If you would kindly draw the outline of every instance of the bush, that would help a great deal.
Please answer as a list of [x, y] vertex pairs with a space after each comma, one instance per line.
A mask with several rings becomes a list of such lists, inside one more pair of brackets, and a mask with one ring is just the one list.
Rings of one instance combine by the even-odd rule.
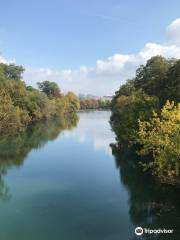
[[139, 91], [130, 96], [125, 96], [123, 95], [118, 97], [115, 102], [112, 108], [111, 124], [114, 131], [115, 131], [119, 145], [127, 144], [131, 144], [135, 142], [137, 136], [136, 131], [138, 127], [138, 119], [144, 120], [149, 118], [152, 114], [152, 111], [158, 108], [158, 99], [155, 97], [148, 96], [148, 95], [141, 91]]
[[0, 103], [1, 101], [0, 108], [0, 134], [7, 134], [12, 133], [16, 130], [21, 130], [23, 126], [29, 123], [31, 121], [27, 112], [21, 109], [17, 106], [14, 106], [12, 101], [10, 97], [1, 95], [0, 98]]
[[143, 146], [139, 152], [140, 155], [145, 155], [150, 157], [150, 162], [145, 164], [144, 165], [146, 169], [149, 168], [152, 170], [153, 174], [159, 177], [162, 182], [166, 182], [171, 183], [180, 182], [179, 174], [180, 172], [180, 104], [176, 105], [172, 102], [167, 101], [159, 115], [155, 111], [152, 118], [147, 121], [139, 121], [138, 142]]

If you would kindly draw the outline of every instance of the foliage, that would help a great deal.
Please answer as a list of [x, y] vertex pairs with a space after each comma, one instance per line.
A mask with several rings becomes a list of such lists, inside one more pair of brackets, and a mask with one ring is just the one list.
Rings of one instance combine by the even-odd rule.
[[138, 126], [138, 119], [144, 120], [149, 118], [151, 115], [153, 110], [157, 109], [158, 107], [158, 99], [155, 97], [148, 96], [148, 95], [141, 91], [139, 91], [129, 96], [122, 95], [122, 96], [117, 97], [116, 101], [112, 107], [112, 111], [113, 113], [111, 117], [111, 124], [113, 129], [116, 133], [118, 143], [121, 145], [129, 143], [132, 144], [135, 140], [137, 136], [136, 131], [136, 130]]
[[129, 96], [133, 94], [135, 92], [134, 79], [130, 80], [127, 80], [127, 82], [121, 86], [119, 90], [115, 92], [115, 95], [113, 99], [112, 104], [113, 106], [113, 104], [118, 97], [121, 96]]
[[73, 112], [79, 109], [80, 108], [80, 104], [79, 99], [73, 92], [68, 92], [66, 96], [65, 96], [69, 105], [68, 107], [70, 112]]
[[106, 110], [110, 108], [110, 104], [111, 104], [110, 100], [106, 100], [99, 98], [101, 99], [80, 99], [80, 109], [84, 110], [101, 109], [106, 109]]
[[61, 117], [67, 114], [67, 113], [74, 112], [79, 109], [79, 101], [74, 93], [69, 93], [66, 95], [60, 94], [60, 90], [57, 84], [53, 82], [46, 81], [39, 83], [40, 91], [30, 86], [26, 86], [26, 84], [21, 80], [22, 74], [24, 70], [22, 66], [17, 66], [13, 64], [0, 64], [0, 125], [0, 133], [8, 133], [10, 134], [20, 130], [26, 125], [31, 122], [38, 121], [45, 119], [49, 119], [55, 117]]
[[116, 138], [119, 146], [128, 145], [134, 145], [138, 149], [140, 154], [145, 156], [142, 160], [146, 170], [150, 170], [151, 173], [159, 178], [161, 182], [174, 183], [179, 181], [180, 174], [179, 170], [180, 160], [180, 143], [179, 120], [180, 84], [180, 60], [172, 59], [166, 59], [160, 56], [155, 56], [148, 60], [146, 64], [141, 66], [137, 69], [135, 78], [127, 81], [127, 83], [121, 86], [119, 90], [116, 92], [111, 104], [112, 115], [110, 120], [112, 127], [116, 134]]
[[159, 177], [163, 182], [171, 182], [180, 181], [180, 175], [179, 177], [180, 169], [180, 104], [176, 105], [172, 102], [167, 101], [167, 102], [164, 106], [159, 115], [154, 111], [153, 117], [146, 121], [139, 121], [138, 142], [143, 146], [139, 152], [140, 155], [146, 155], [150, 156], [151, 161], [145, 164], [145, 168], [151, 168], [153, 173]]
[[17, 130], [21, 130], [23, 126], [29, 123], [30, 119], [28, 113], [17, 106], [14, 106], [12, 101], [10, 97], [1, 95], [0, 98], [0, 133], [5, 133], [14, 132], [15, 128]]
[[24, 73], [24, 68], [21, 66], [17, 66], [13, 64], [9, 64], [8, 66], [8, 64], [0, 63], [0, 80], [5, 79], [7, 79], [20, 80], [22, 76], [23, 71]]
[[167, 74], [165, 80], [163, 88], [164, 88], [163, 100], [165, 101], [167, 99], [172, 100], [170, 101], [180, 102], [180, 60], [179, 60], [175, 62], [177, 63], [173, 65], [172, 65]]
[[175, 60], [169, 60], [164, 58], [160, 56], [155, 56], [148, 60], [145, 66], [141, 65], [137, 70], [136, 72], [136, 76], [134, 81], [134, 85], [136, 89], [141, 89], [148, 94], [156, 96], [160, 98], [160, 100], [164, 100], [164, 86], [166, 78], [166, 75], [171, 66], [175, 63]]
[[60, 92], [60, 90], [58, 84], [54, 82], [46, 81], [42, 81], [44, 82], [39, 82], [37, 83], [40, 90], [44, 93], [49, 97], [50, 97], [50, 98], [59, 96]]

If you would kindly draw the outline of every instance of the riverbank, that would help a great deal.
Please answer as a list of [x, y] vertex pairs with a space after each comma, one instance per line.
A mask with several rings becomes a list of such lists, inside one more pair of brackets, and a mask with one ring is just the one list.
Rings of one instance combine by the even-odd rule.
[[22, 240], [31, 240], [37, 238], [41, 240], [58, 239], [65, 240], [86, 239], [88, 231], [88, 240], [103, 240], [107, 236], [112, 240], [120, 239], [127, 240], [134, 238], [134, 229], [138, 226], [154, 229], [155, 227], [174, 228], [174, 239], [178, 240], [180, 236], [179, 207], [179, 192], [173, 188], [163, 187], [145, 174], [144, 175], [134, 163], [139, 161], [133, 152], [123, 152], [108, 145], [115, 142], [115, 136], [109, 124], [110, 112], [102, 111], [78, 112], [79, 121], [73, 123], [50, 120], [45, 123], [36, 123], [17, 135], [8, 139], [0, 138], [0, 205], [1, 209], [0, 222], [1, 227], [0, 238], [8, 240]]
[[136, 147], [136, 154], [139, 155], [140, 162], [139, 166], [142, 170], [155, 177], [163, 184], [172, 185], [180, 185], [180, 118], [180, 91], [178, 90], [180, 86], [179, 76], [180, 64], [180, 60], [173, 59], [167, 59], [157, 56], [148, 60], [145, 66], [140, 66], [137, 70], [135, 78], [128, 80], [126, 84], [122, 85], [113, 98], [111, 108], [112, 113], [111, 118], [111, 125], [117, 137], [117, 145], [121, 149], [127, 146], [132, 147], [132, 146]]
[[78, 98], [73, 92], [69, 92], [66, 94], [61, 93], [58, 85], [54, 82], [46, 81], [38, 83], [39, 89], [36, 89], [30, 86], [26, 86], [25, 82], [22, 81], [22, 75], [24, 70], [22, 66], [17, 66], [13, 64], [6, 64], [0, 63], [0, 125], [0, 134], [14, 134], [14, 133], [22, 130], [26, 126], [32, 123], [44, 120], [55, 118], [62, 118], [71, 113], [75, 113], [80, 107]]

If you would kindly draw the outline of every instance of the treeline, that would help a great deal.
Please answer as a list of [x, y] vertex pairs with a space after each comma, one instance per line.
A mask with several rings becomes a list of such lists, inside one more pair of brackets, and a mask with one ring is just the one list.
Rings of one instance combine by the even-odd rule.
[[83, 110], [91, 110], [95, 109], [100, 110], [105, 110], [110, 109], [111, 100], [110, 102], [110, 100], [100, 99], [80, 99], [80, 109]]
[[0, 134], [6, 134], [15, 132], [22, 129], [25, 126], [32, 122], [36, 122], [45, 119], [50, 119], [56, 117], [58, 118], [74, 112], [79, 109], [80, 106], [78, 97], [74, 93], [70, 92], [65, 95], [61, 92], [57, 84], [53, 82], [47, 81], [42, 82], [38, 84], [39, 90], [25, 84], [22, 80], [22, 75], [24, 71], [23, 66], [17, 66], [13, 64], [6, 64], [0, 63]]
[[160, 182], [171, 184], [180, 184], [180, 60], [174, 59], [166, 59], [160, 56], [156, 56], [147, 61], [146, 65], [142, 65], [137, 69], [135, 78], [129, 80], [116, 92], [111, 105], [112, 114], [111, 117], [111, 125], [116, 134], [118, 146], [119, 150], [125, 146], [135, 147], [140, 158], [140, 164], [145, 172], [146, 171], [159, 178]]

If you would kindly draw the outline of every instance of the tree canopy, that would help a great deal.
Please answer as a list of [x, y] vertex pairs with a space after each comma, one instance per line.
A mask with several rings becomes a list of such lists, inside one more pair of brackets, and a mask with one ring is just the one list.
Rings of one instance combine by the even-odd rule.
[[17, 66], [13, 64], [0, 64], [0, 99], [1, 103], [0, 108], [0, 133], [4, 133], [9, 134], [21, 129], [25, 126], [31, 122], [39, 121], [45, 119], [49, 119], [55, 117], [61, 117], [78, 110], [79, 106], [79, 101], [74, 93], [70, 93], [66, 95], [60, 94], [60, 90], [58, 85], [55, 82], [45, 81], [38, 84], [41, 91], [30, 86], [26, 86], [26, 85], [22, 80], [22, 74], [24, 70], [22, 66]]
[[126, 84], [122, 85], [115, 95], [112, 101], [111, 108], [112, 113], [111, 118], [111, 125], [116, 134], [119, 147], [128, 146], [137, 148], [138, 152], [144, 159], [143, 163], [144, 169], [149, 171], [163, 182], [169, 183], [180, 183], [180, 130], [180, 105], [180, 60], [174, 59], [169, 59], [159, 56], [155, 56], [148, 60], [146, 64], [141, 66], [137, 69], [135, 78], [128, 80]]
[[9, 79], [20, 80], [22, 77], [23, 71], [24, 73], [24, 68], [21, 66], [17, 66], [14, 64], [8, 64], [0, 63], [0, 80], [5, 79]]
[[[162, 103], [165, 103], [166, 99], [165, 93], [166, 93], [168, 88], [173, 84], [172, 88], [176, 88], [176, 84], [171, 73], [171, 68], [177, 65], [177, 60], [173, 59], [167, 59], [163, 57], [159, 56], [155, 56], [148, 60], [145, 66], [143, 65], [142, 65], [138, 68], [136, 72], [136, 76], [134, 81], [134, 85], [136, 90], [141, 89], [146, 93], [150, 95], [153, 95], [158, 97]], [[169, 74], [171, 75], [171, 79], [167, 79]], [[174, 76], [175, 78], [178, 76]]]
[[49, 97], [56, 97], [60, 95], [60, 89], [57, 83], [48, 81], [42, 81], [44, 82], [39, 82], [37, 83], [40, 90], [44, 93]]

